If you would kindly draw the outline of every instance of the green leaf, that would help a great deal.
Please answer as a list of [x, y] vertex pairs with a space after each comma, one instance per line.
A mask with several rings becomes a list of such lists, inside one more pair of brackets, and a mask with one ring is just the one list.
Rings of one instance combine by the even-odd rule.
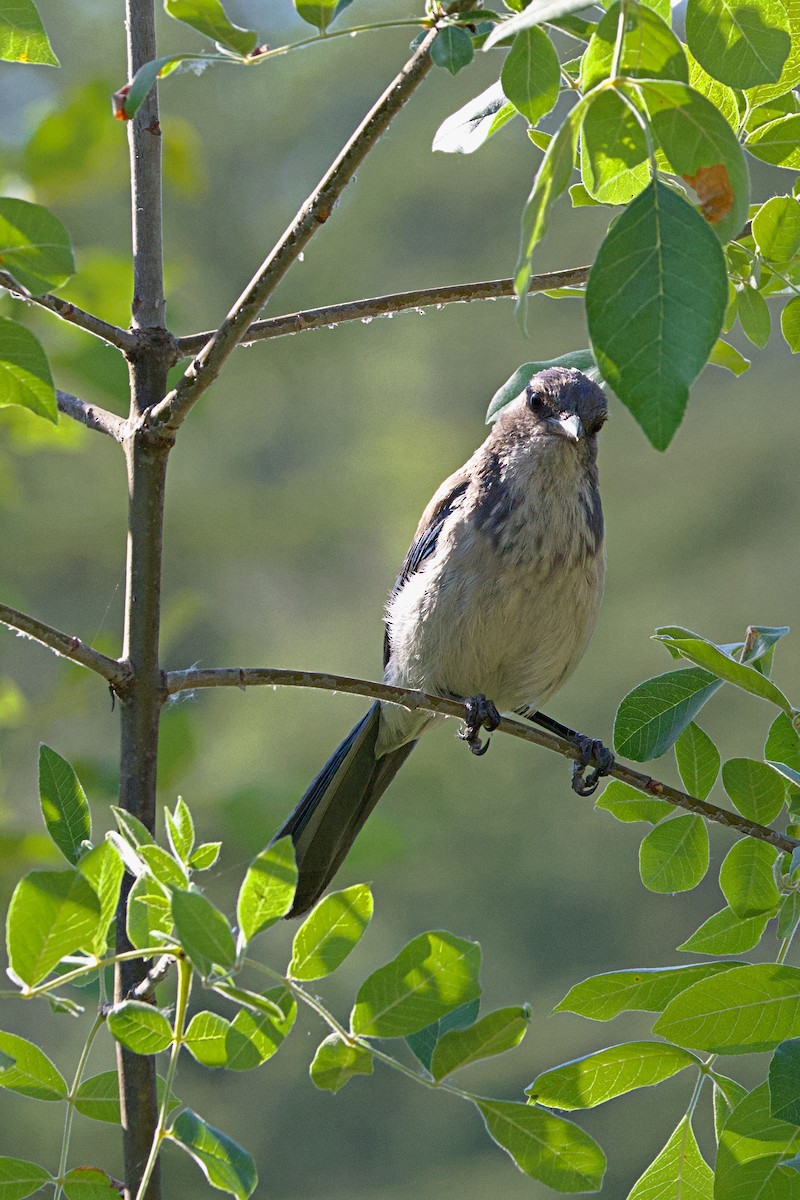
[[763, 296], [758, 289], [749, 284], [745, 284], [737, 290], [737, 313], [743, 331], [750, 341], [762, 349], [768, 342], [771, 330], [771, 320], [769, 308]]
[[689, 67], [689, 83], [692, 88], [707, 98], [720, 112], [724, 118], [732, 128], [736, 129], [739, 124], [739, 115], [736, 93], [726, 85], [717, 80], [705, 70], [686, 47], [683, 47]]
[[57, 425], [58, 419], [55, 391], [48, 361], [40, 343], [28, 329], [7, 318], [0, 318], [0, 408], [14, 405], [23, 407]]
[[[108, 1070], [86, 1079], [79, 1085], [75, 1098], [75, 1109], [88, 1118], [117, 1125], [121, 1122], [118, 1075], [116, 1070]], [[158, 1103], [162, 1101], [167, 1083], [163, 1077], [157, 1076], [156, 1081]], [[169, 1112], [180, 1104], [177, 1098], [171, 1092], [168, 1107]]]
[[288, 913], [292, 906], [298, 877], [293, 844], [290, 837], [286, 837], [262, 851], [249, 866], [240, 890], [237, 903], [237, 921], [243, 937], [248, 942], [260, 932], [273, 924]]
[[760, 942], [771, 914], [762, 914], [755, 917], [744, 919], [738, 918], [728, 906], [707, 919], [688, 939], [677, 947], [678, 950], [696, 953], [721, 955], [740, 954], [752, 948]]
[[510, 1156], [523, 1173], [560, 1192], [582, 1192], [599, 1190], [607, 1163], [602, 1150], [592, 1138], [577, 1126], [540, 1108], [519, 1103], [475, 1098], [475, 1103], [482, 1116], [489, 1134]]
[[663, 641], [672, 654], [676, 654], [709, 670], [718, 677], [746, 691], [769, 701], [791, 716], [793, 710], [788, 700], [780, 690], [754, 666], [734, 659], [724, 648], [699, 637], [689, 631], [674, 627], [656, 629], [655, 640]]
[[480, 1006], [480, 999], [476, 998], [459, 1006], [416, 1033], [407, 1036], [405, 1040], [412, 1052], [430, 1073], [433, 1054], [439, 1039], [450, 1031], [465, 1029], [476, 1021]]
[[317, 1088], [336, 1093], [355, 1075], [371, 1075], [373, 1071], [373, 1058], [371, 1053], [362, 1046], [348, 1044], [336, 1033], [330, 1033], [319, 1046], [310, 1067], [310, 1077]]
[[308, 23], [313, 25], [323, 34], [328, 26], [335, 18], [338, 5], [336, 0], [294, 0], [294, 6], [299, 16]]
[[471, 37], [467, 31], [457, 26], [450, 25], [440, 29], [431, 47], [430, 56], [435, 65], [446, 68], [453, 76], [471, 62], [474, 55], [474, 48]]
[[737, 1104], [721, 1131], [716, 1162], [715, 1197], [719, 1200], [749, 1200], [756, 1197], [765, 1200], [797, 1200], [798, 1192], [791, 1173], [779, 1164], [800, 1145], [800, 1134], [796, 1127], [770, 1116], [770, 1096], [766, 1081], [747, 1095]]
[[188, 875], [180, 863], [164, 848], [155, 844], [140, 846], [138, 853], [158, 882], [168, 889], [173, 887], [186, 888], [188, 884]]
[[149, 1055], [156, 1054], [168, 1048], [173, 1040], [172, 1027], [164, 1014], [150, 1004], [133, 1000], [126, 1000], [114, 1006], [108, 1013], [107, 1022], [109, 1030], [114, 1038], [128, 1049], [137, 1054]]
[[120, 807], [113, 805], [110, 806], [120, 832], [135, 849], [142, 846], [155, 844], [155, 839], [143, 822]]
[[688, 387], [707, 360], [721, 328], [727, 302], [727, 276], [722, 248], [702, 218], [667, 186], [657, 180], [637, 196], [608, 232], [595, 260], [586, 289], [586, 312], [593, 349], [602, 374], [634, 416], [655, 448], [665, 450], [682, 420], [688, 399]]
[[783, 1041], [800, 1032], [800, 969], [772, 964], [745, 964], [695, 984], [671, 1002], [652, 1028], [655, 1033], [678, 1044], [716, 1053], [733, 1054], [773, 1050]]
[[617, 91], [604, 90], [592, 97], [584, 118], [581, 133], [581, 167], [582, 179], [589, 195], [600, 203], [611, 204], [626, 204], [645, 188], [650, 178], [647, 144], [644, 131], [629, 105]]
[[774, 877], [774, 866], [779, 852], [767, 843], [746, 836], [734, 844], [723, 861], [719, 877], [721, 889], [730, 908], [738, 918], [743, 919], [767, 913], [773, 915], [781, 899]]
[[727, 794], [742, 816], [762, 824], [770, 824], [776, 819], [784, 805], [786, 791], [784, 781], [768, 764], [745, 758], [735, 758], [727, 761], [722, 767], [722, 781]]
[[202, 871], [211, 868], [216, 862], [219, 856], [222, 842], [210, 842], [199, 845], [191, 854], [188, 865], [194, 870]]
[[299, 980], [312, 980], [328, 975], [339, 966], [355, 947], [365, 932], [373, 914], [373, 899], [369, 885], [361, 884], [328, 895], [321, 900], [299, 928], [293, 942], [292, 957], [288, 970], [290, 977]]
[[777, 937], [782, 940], [792, 933], [800, 920], [800, 893], [792, 891], [783, 897], [778, 915], [777, 930]]
[[725, 244], [739, 234], [748, 217], [749, 195], [749, 177], [743, 152], [735, 133], [712, 102], [687, 84], [666, 81], [642, 82], [625, 90], [642, 97], [650, 115], [654, 131], [666, 156], [676, 173], [684, 177], [701, 194], [701, 185], [711, 183], [709, 203], [703, 205], [703, 212], [721, 243]]
[[0, 1155], [0, 1200], [20, 1200], [37, 1191], [45, 1184], [53, 1181], [50, 1172], [36, 1164], [23, 1160]]
[[226, 918], [201, 892], [176, 888], [172, 890], [171, 909], [176, 933], [187, 956], [202, 976], [207, 977], [215, 964], [224, 967], [232, 967], [236, 960], [236, 948], [232, 932]]
[[252, 1069], [264, 1063], [275, 1053], [293, 1027], [297, 1009], [296, 1002], [286, 987], [279, 986], [266, 993], [265, 998], [273, 1008], [276, 1004], [282, 1015], [277, 1020], [272, 1011], [254, 1013], [243, 1007], [235, 1016], [226, 1035], [226, 1065], [229, 1069], [242, 1071]]
[[515, 107], [507, 101], [499, 80], [454, 113], [441, 124], [434, 135], [432, 150], [447, 153], [472, 153], [479, 148], [496, 132], [510, 121], [517, 113]]
[[574, 986], [552, 1012], [571, 1012], [593, 1020], [609, 1020], [625, 1011], [661, 1012], [671, 1000], [696, 982], [729, 969], [738, 963], [710, 962], [685, 966], [618, 971], [593, 976]]
[[129, 86], [127, 92], [123, 91], [116, 93], [113, 99], [120, 104], [116, 115], [122, 119], [132, 119], [158, 79], [168, 76], [185, 61], [205, 63], [214, 60], [212, 55], [179, 53], [146, 62], [139, 68]]
[[354, 1034], [376, 1037], [402, 1037], [422, 1029], [451, 1010], [480, 995], [479, 975], [481, 954], [479, 945], [442, 931], [423, 933], [411, 941], [396, 958], [372, 974], [360, 987], [351, 1016], [351, 1028]]
[[559, 94], [560, 78], [559, 60], [550, 38], [541, 28], [534, 26], [517, 34], [504, 63], [501, 74], [502, 89], [506, 97], [530, 124], [534, 125], [554, 107]]
[[764, 755], [765, 759], [776, 760], [788, 765], [796, 770], [800, 770], [800, 738], [789, 717], [781, 712], [775, 719], [770, 727], [765, 746]]
[[728, 0], [721, 4], [716, 0], [688, 0], [686, 12], [686, 38], [692, 53], [711, 75], [734, 88], [743, 89], [776, 82], [780, 77], [791, 48], [791, 39], [786, 11], [780, 0]]
[[64, 1191], [68, 1200], [120, 1200], [120, 1185], [106, 1172], [98, 1168], [88, 1167], [77, 1167], [67, 1172], [64, 1178]]
[[106, 840], [85, 853], [78, 863], [78, 869], [90, 885], [100, 901], [100, 918], [95, 936], [88, 947], [95, 956], [101, 958], [106, 952], [109, 940], [109, 927], [114, 919], [119, 898], [124, 868], [122, 860], [114, 845]]
[[195, 833], [193, 820], [188, 807], [182, 797], [179, 797], [173, 814], [169, 809], [165, 807], [165, 822], [168, 839], [174, 855], [184, 863], [189, 863], [195, 841]]
[[[664, 79], [688, 82], [688, 65], [680, 42], [664, 19], [651, 6], [639, 5], [626, 10], [620, 46], [617, 75], [631, 78]], [[617, 2], [611, 5], [596, 27], [582, 61], [581, 72], [581, 87], [586, 92], [611, 77], [614, 66], [621, 14], [621, 4]]]
[[155, 945], [172, 933], [173, 925], [170, 897], [166, 890], [151, 875], [143, 874], [135, 881], [128, 896], [127, 919], [127, 936], [134, 948], [141, 949]]
[[751, 367], [751, 361], [732, 345], [719, 338], [713, 347], [709, 359], [709, 364], [725, 368], [738, 377], [745, 373]]
[[651, 797], [633, 787], [618, 780], [612, 780], [595, 803], [595, 808], [607, 811], [618, 820], [624, 822], [633, 822], [644, 821], [655, 824], [674, 811], [674, 806], [666, 801]]
[[700, 882], [708, 869], [709, 859], [708, 831], [704, 820], [696, 814], [687, 814], [668, 819], [657, 826], [641, 842], [639, 859], [642, 882], [651, 891], [662, 893], [671, 893], [690, 890]]
[[592, 1053], [542, 1073], [525, 1090], [530, 1102], [566, 1111], [593, 1107], [633, 1090], [658, 1084], [689, 1066], [700, 1066], [700, 1060], [683, 1049], [661, 1043], [642, 1041], [621, 1044]]
[[552, 366], [561, 366], [580, 370], [596, 380], [599, 378], [593, 354], [590, 350], [581, 350], [568, 353], [553, 359], [522, 364], [502, 386], [496, 391], [491, 400], [486, 415], [486, 424], [491, 423], [503, 408], [522, 393], [533, 376]]
[[717, 1142], [719, 1142], [722, 1129], [736, 1106], [748, 1093], [746, 1088], [735, 1081], [714, 1072], [712, 1076], [713, 1082], [713, 1096], [715, 1135]]
[[46, 977], [63, 956], [92, 940], [100, 933], [101, 915], [100, 904], [96, 894], [78, 870], [70, 869], [56, 872], [32, 871], [18, 883], [11, 900], [7, 925], [7, 945], [10, 966], [22, 982], [32, 987]]
[[515, 291], [518, 298], [518, 314], [524, 319], [527, 303], [527, 293], [531, 272], [531, 255], [546, 232], [550, 207], [553, 202], [567, 187], [571, 178], [580, 126], [587, 103], [585, 97], [573, 107], [549, 144], [534, 180], [532, 189], [522, 213], [520, 250], [515, 270]]
[[800, 169], [800, 114], [793, 114], [764, 124], [747, 137], [746, 149], [757, 158], [774, 165], [787, 169], [796, 170]]
[[37, 11], [34, 0], [0, 0], [0, 59], [15, 62], [60, 66], [59, 60], [54, 53]]
[[62, 223], [44, 207], [24, 200], [4, 197], [0, 199], [0, 267], [11, 274], [17, 282], [34, 295], [38, 295], [61, 286], [75, 273], [75, 266], [69, 236]]
[[231, 1023], [221, 1015], [205, 1010], [194, 1014], [184, 1035], [184, 1044], [198, 1062], [207, 1067], [223, 1067], [227, 1065], [228, 1053], [226, 1042]]
[[466, 1029], [449, 1031], [440, 1038], [433, 1052], [430, 1070], [435, 1080], [439, 1081], [454, 1071], [485, 1058], [502, 1053], [516, 1046], [522, 1041], [530, 1021], [530, 1009], [526, 1006], [505, 1008], [494, 1011]]
[[39, 787], [41, 808], [47, 829], [55, 843], [69, 861], [74, 865], [82, 852], [82, 843], [91, 839], [91, 819], [87, 800], [83, 789], [74, 770], [68, 762], [53, 750], [42, 744], [39, 749]]
[[712, 1200], [714, 1183], [714, 1173], [702, 1157], [688, 1116], [683, 1118], [664, 1148], [637, 1181], [628, 1196], [628, 1200]]
[[617, 754], [640, 761], [656, 758], [666, 752], [708, 699], [717, 691], [721, 684], [711, 673], [698, 667], [662, 674], [635, 687], [623, 700], [616, 714], [614, 730], [614, 746]]
[[795, 296], [786, 303], [781, 313], [781, 328], [783, 336], [792, 353], [800, 352], [800, 296]]
[[675, 742], [675, 754], [678, 768], [683, 784], [689, 793], [701, 799], [706, 799], [717, 778], [720, 767], [720, 755], [712, 740], [699, 726], [692, 722], [683, 731]]
[[201, 1169], [211, 1185], [236, 1196], [238, 1200], [247, 1200], [257, 1186], [258, 1178], [256, 1167], [250, 1155], [228, 1136], [207, 1123], [191, 1110], [185, 1109], [176, 1119], [167, 1135], [188, 1152]]
[[783, 195], [772, 197], [764, 203], [754, 217], [752, 223], [752, 233], [758, 250], [762, 257], [775, 262], [783, 262], [793, 258], [800, 250], [800, 202], [793, 196]]
[[[165, 11], [174, 18], [185, 23], [235, 54], [246, 56], [255, 48], [258, 38], [257, 33], [237, 26], [229, 21], [220, 0], [165, 0]], [[335, 7], [335, 0], [318, 0], [313, 4], [296, 3], [299, 14], [307, 20], [311, 19], [300, 11], [301, 7], [320, 10]]]
[[[542, 23], [555, 21], [569, 14], [586, 7], [585, 0], [537, 0], [508, 21], [500, 22], [484, 42], [483, 49], [488, 50], [499, 42], [516, 35], [521, 31]], [[512, 1], [511, 8], [520, 7]]]
[[800, 1125], [800, 1039], [796, 1038], [782, 1042], [775, 1050], [769, 1069], [770, 1113], [772, 1117], [789, 1122], [795, 1125]]
[[0, 1031], [0, 1052], [14, 1060], [13, 1065], [0, 1067], [0, 1086], [16, 1093], [44, 1101], [61, 1101], [67, 1098], [67, 1085], [57, 1068], [37, 1045], [17, 1035]]

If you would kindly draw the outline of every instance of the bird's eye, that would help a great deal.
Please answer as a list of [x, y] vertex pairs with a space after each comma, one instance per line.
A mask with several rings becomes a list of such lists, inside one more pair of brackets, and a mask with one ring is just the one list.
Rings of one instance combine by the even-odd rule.
[[526, 402], [529, 409], [535, 414], [539, 414], [543, 411], [544, 403], [544, 399], [541, 393], [533, 388], [529, 385], [526, 389]]

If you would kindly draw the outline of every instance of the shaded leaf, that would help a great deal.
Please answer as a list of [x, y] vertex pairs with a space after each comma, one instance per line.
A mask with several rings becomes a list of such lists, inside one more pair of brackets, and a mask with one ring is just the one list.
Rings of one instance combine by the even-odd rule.
[[55, 391], [48, 361], [41, 344], [29, 330], [8, 318], [0, 318], [0, 408], [13, 405], [25, 408], [57, 425], [58, 419]]
[[[232, 52], [242, 56], [249, 54], [255, 48], [258, 38], [256, 32], [244, 29], [233, 24], [226, 15], [220, 0], [165, 0], [164, 6], [167, 13], [175, 19], [183, 22]], [[315, 3], [302, 4], [302, 0], [298, 0], [296, 7], [300, 16], [307, 20], [312, 19], [303, 13], [300, 8], [320, 10], [329, 8], [332, 15], [336, 0], [319, 0]]]
[[722, 768], [723, 785], [727, 794], [740, 813], [748, 819], [764, 824], [770, 824], [776, 819], [784, 805], [786, 788], [783, 780], [768, 764], [745, 758], [735, 758], [727, 761]]
[[13, 1060], [12, 1065], [0, 1067], [0, 1086], [16, 1093], [44, 1101], [61, 1101], [67, 1098], [67, 1085], [60, 1073], [48, 1057], [37, 1045], [17, 1035], [0, 1031], [0, 1051]]
[[620, 755], [642, 761], [657, 757], [666, 752], [708, 699], [717, 691], [722, 683], [702, 667], [662, 674], [635, 687], [623, 700], [616, 714], [614, 730], [614, 748]]
[[800, 1033], [800, 969], [773, 964], [745, 964], [694, 984], [670, 1003], [652, 1028], [654, 1032], [667, 1039], [695, 1049], [732, 1054], [774, 1050], [781, 1042]]
[[28, 1161], [4, 1156], [0, 1156], [0, 1200], [20, 1200], [37, 1191], [46, 1183], [51, 1182], [52, 1176], [48, 1170]]
[[430, 56], [435, 65], [445, 68], [454, 75], [471, 62], [474, 55], [474, 48], [471, 37], [467, 31], [457, 26], [449, 25], [440, 29], [431, 47]]
[[735, 1200], [759, 1196], [767, 1200], [797, 1200], [798, 1190], [791, 1178], [792, 1173], [779, 1164], [800, 1145], [800, 1135], [796, 1127], [771, 1116], [769, 1110], [770, 1099], [768, 1085], [764, 1083], [745, 1096], [735, 1107], [720, 1133], [716, 1164], [715, 1195], [719, 1200]]
[[45, 745], [39, 745], [39, 790], [41, 807], [46, 826], [54, 842], [73, 866], [82, 852], [82, 843], [91, 838], [91, 819], [87, 800], [83, 789], [74, 770], [67, 760]]
[[781, 1043], [776, 1049], [771, 1060], [769, 1070], [770, 1115], [775, 1118], [789, 1122], [794, 1125], [800, 1125], [800, 1039], [794, 1038]]
[[776, 82], [779, 78], [792, 46], [786, 10], [780, 0], [730, 0], [721, 4], [714, 0], [688, 0], [686, 14], [686, 37], [692, 52], [710, 74], [732, 88], [743, 89]]
[[480, 947], [477, 943], [464, 940], [445, 932], [424, 933], [411, 941], [395, 959], [371, 975], [360, 987], [351, 1016], [351, 1028], [354, 1033], [374, 1037], [402, 1037], [422, 1029], [449, 1011], [479, 996]]
[[628, 1200], [712, 1200], [714, 1188], [714, 1173], [702, 1157], [688, 1117], [684, 1117], [664, 1148], [637, 1181], [628, 1196]]
[[784, 338], [792, 353], [800, 352], [800, 295], [789, 300], [783, 308], [781, 316], [781, 330]]
[[70, 869], [58, 872], [32, 871], [17, 884], [10, 903], [7, 925], [7, 945], [10, 965], [17, 977], [32, 987], [47, 976], [63, 956], [92, 941], [101, 931], [101, 911], [98, 897], [78, 870]]
[[173, 888], [171, 900], [171, 909], [176, 933], [187, 956], [201, 974], [207, 978], [215, 964], [224, 967], [232, 967], [236, 960], [236, 949], [232, 932], [224, 915], [200, 892]]
[[172, 1028], [165, 1015], [152, 1005], [140, 1001], [126, 1000], [116, 1005], [109, 1011], [107, 1019], [108, 1028], [114, 1038], [134, 1053], [146, 1055], [156, 1054], [166, 1049], [172, 1044], [173, 1036]]
[[785, 169], [800, 170], [800, 114], [793, 114], [767, 123], [761, 126], [746, 139], [746, 149], [757, 158]]
[[647, 144], [644, 131], [630, 106], [617, 91], [604, 90], [593, 97], [584, 117], [581, 132], [581, 169], [582, 179], [589, 195], [600, 203], [613, 204], [626, 204], [645, 188], [650, 178]]
[[635, 788], [618, 780], [612, 780], [595, 803], [595, 808], [607, 811], [618, 820], [624, 822], [632, 822], [645, 821], [655, 825], [675, 810], [668, 801], [649, 796]]
[[655, 639], [664, 642], [671, 653], [679, 655], [709, 670], [719, 678], [732, 683], [739, 688], [769, 701], [791, 716], [792, 710], [790, 703], [778, 687], [753, 665], [733, 659], [732, 653], [726, 653], [727, 647], [718, 646], [688, 631], [673, 627], [665, 627], [656, 630]]
[[774, 866], [779, 852], [769, 844], [746, 836], [734, 844], [724, 859], [720, 871], [720, 886], [730, 908], [738, 918], [743, 919], [764, 914], [773, 915], [781, 899], [774, 877]]
[[574, 986], [552, 1012], [572, 1012], [593, 1020], [609, 1020], [625, 1011], [661, 1012], [671, 1000], [696, 982], [729, 969], [738, 964], [734, 961], [729, 963], [721, 962], [700, 963], [686, 966], [617, 971], [591, 977]]
[[207, 1010], [203, 1010], [193, 1015], [184, 1035], [184, 1044], [196, 1060], [206, 1067], [223, 1067], [227, 1065], [228, 1055], [226, 1040], [230, 1027], [230, 1022], [221, 1015]]
[[433, 1052], [430, 1069], [435, 1080], [439, 1081], [454, 1071], [485, 1058], [505, 1052], [522, 1042], [531, 1018], [528, 1006], [504, 1008], [494, 1011], [466, 1029], [452, 1030], [443, 1034], [437, 1043]]
[[642, 1041], [626, 1043], [589, 1054], [542, 1073], [525, 1090], [530, 1102], [562, 1110], [589, 1108], [641, 1087], [653, 1086], [671, 1077], [687, 1067], [700, 1065], [700, 1060], [683, 1049], [657, 1042]]
[[522, 364], [502, 386], [496, 391], [491, 400], [486, 415], [486, 424], [492, 423], [504, 406], [520, 395], [534, 376], [544, 370], [554, 366], [559, 366], [581, 370], [591, 378], [598, 380], [599, 376], [593, 354], [590, 350], [582, 350], [568, 353], [553, 359]]
[[756, 287], [745, 283], [737, 292], [737, 313], [743, 332], [754, 345], [763, 348], [768, 342], [771, 330], [771, 320], [769, 308], [763, 296]]
[[182, 797], [179, 797], [173, 814], [168, 808], [164, 808], [166, 829], [169, 842], [175, 857], [185, 863], [189, 862], [194, 845], [195, 837], [194, 823], [188, 807]]
[[800, 202], [793, 196], [784, 195], [771, 197], [761, 207], [754, 217], [752, 223], [752, 232], [758, 251], [764, 258], [777, 262], [782, 262], [793, 258], [800, 249]]
[[537, 0], [537, 2], [529, 5], [509, 20], [498, 24], [483, 44], [483, 49], [487, 50], [499, 42], [535, 25], [557, 20], [586, 7], [585, 0]]
[[[617, 74], [631, 78], [664, 79], [688, 82], [688, 64], [679, 40], [668, 26], [669, 12], [666, 20], [656, 12], [654, 7], [642, 4], [626, 11], [620, 44]], [[614, 68], [622, 6], [617, 0], [608, 10], [595, 29], [581, 65], [581, 85], [584, 91], [588, 91], [610, 77]]]
[[521, 1171], [560, 1192], [581, 1192], [599, 1190], [605, 1169], [605, 1156], [595, 1141], [576, 1125], [537, 1107], [512, 1102], [475, 1098], [475, 1103], [483, 1118], [490, 1136], [510, 1155]]
[[106, 952], [109, 940], [109, 928], [115, 917], [124, 871], [123, 862], [115, 846], [110, 841], [106, 840], [84, 854], [78, 863], [78, 869], [90, 885], [97, 896], [100, 904], [100, 917], [95, 935], [87, 947], [98, 958], [103, 956]]
[[157, 945], [164, 935], [171, 935], [173, 928], [173, 923], [170, 898], [169, 894], [157, 880], [148, 874], [142, 874], [134, 883], [128, 895], [127, 912], [127, 936], [134, 948], [141, 949]]
[[185, 1109], [176, 1119], [167, 1135], [185, 1150], [200, 1167], [210, 1184], [235, 1196], [240, 1200], [248, 1200], [258, 1183], [257, 1169], [250, 1155], [228, 1136], [207, 1123], [190, 1109]]
[[559, 60], [550, 38], [541, 28], [534, 26], [517, 34], [503, 65], [501, 76], [502, 89], [506, 97], [530, 124], [534, 125], [554, 107], [559, 94], [560, 78]]
[[405, 1039], [412, 1053], [430, 1073], [433, 1053], [440, 1037], [449, 1031], [464, 1029], [473, 1024], [479, 1015], [480, 999], [476, 998], [459, 1006], [417, 1032], [409, 1035]]
[[355, 1075], [371, 1075], [373, 1071], [373, 1056], [365, 1047], [346, 1043], [337, 1033], [331, 1033], [323, 1041], [317, 1049], [309, 1070], [312, 1081], [318, 1089], [336, 1093]]
[[291, 838], [287, 837], [268, 847], [252, 861], [249, 867], [239, 893], [237, 904], [237, 921], [245, 941], [249, 941], [258, 933], [267, 928], [288, 913], [292, 906], [298, 877], [293, 845]]
[[116, 1181], [106, 1172], [98, 1168], [88, 1167], [77, 1167], [67, 1172], [64, 1178], [64, 1191], [68, 1200], [120, 1200], [122, 1192], [121, 1184]]
[[15, 62], [60, 66], [59, 61], [52, 49], [33, 0], [0, 0], [0, 59]]

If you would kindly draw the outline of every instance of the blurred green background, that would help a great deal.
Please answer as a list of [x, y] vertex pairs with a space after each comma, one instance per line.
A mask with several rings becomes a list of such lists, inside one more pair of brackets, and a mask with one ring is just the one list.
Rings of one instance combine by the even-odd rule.
[[[162, 657], [166, 666], [271, 665], [380, 676], [383, 602], [429, 494], [483, 440], [487, 399], [519, 364], [588, 345], [581, 303], [535, 298], [524, 339], [508, 302], [464, 304], [270, 341], [238, 352], [184, 427], [169, 469]], [[424, 739], [371, 820], [336, 884], [373, 879], [377, 913], [368, 936], [338, 975], [319, 988], [342, 1017], [361, 979], [421, 930], [441, 928], [480, 940], [484, 951], [484, 1009], [529, 1000], [534, 1020], [521, 1050], [463, 1074], [466, 1087], [516, 1100], [538, 1071], [599, 1046], [647, 1034], [648, 1021], [622, 1018], [613, 1028], [547, 1012], [574, 982], [600, 970], [691, 961], [673, 948], [722, 903], [711, 875], [696, 892], [669, 898], [644, 892], [637, 877], [638, 828], [616, 824], [571, 793], [566, 762], [500, 736], [480, 761], [465, 752], [451, 723]], [[671, 667], [662, 648], [647, 639], [657, 624], [680, 623], [722, 642], [739, 638], [748, 623], [794, 624], [797, 606], [798, 389], [796, 368], [779, 338], [756, 352], [733, 334], [755, 365], [741, 381], [710, 367], [695, 384], [685, 422], [666, 455], [656, 453], [615, 399], [600, 451], [610, 565], [600, 624], [580, 669], [548, 709], [561, 720], [610, 742], [615, 705], [637, 681]], [[160, 88], [167, 171], [165, 218], [170, 328], [187, 334], [218, 323], [358, 121], [408, 55], [408, 29], [337, 39], [247, 70], [223, 67], [171, 76]], [[183, 1100], [242, 1142], [258, 1159], [262, 1197], [391, 1200], [549, 1196], [491, 1145], [472, 1109], [381, 1069], [334, 1097], [315, 1091], [305, 1072], [325, 1029], [301, 1012], [298, 1030], [268, 1067], [246, 1075], [215, 1074], [184, 1063], [176, 1089]], [[502, 52], [483, 56], [455, 78], [435, 69], [352, 182], [336, 210], [269, 304], [269, 314], [403, 289], [511, 274], [519, 217], [539, 157], [516, 121], [473, 157], [432, 155], [432, 135], [445, 117], [497, 78]], [[62, 70], [2, 65], [0, 91], [3, 191], [46, 203], [69, 227], [80, 271], [62, 294], [125, 325], [130, 297], [126, 129], [110, 118], [109, 94], [125, 80], [122, 2], [38, 0]], [[63, 420], [56, 433], [18, 410], [0, 410], [0, 597], [114, 654], [119, 654], [125, 542], [125, 476], [117, 446]], [[224, 856], [205, 882], [212, 899], [229, 908], [243, 872], [364, 706], [353, 698], [292, 690], [204, 693], [169, 707], [162, 726], [161, 801], [188, 799], [204, 839], [224, 839]], [[56, 861], [42, 834], [36, 787], [36, 744], [43, 740], [77, 765], [102, 831], [115, 790], [118, 717], [96, 678], [5, 631], [0, 636], [0, 881], [4, 905], [21, 870]], [[620, 1197], [663, 1144], [687, 1102], [691, 1084], [683, 1076], [580, 1118], [611, 1155], [604, 1197]], [[126, 377], [116, 352], [6, 298], [2, 312], [24, 318], [48, 344], [58, 386], [124, 412]], [[0, 1093], [0, 1152], [57, 1164], [61, 1109]], [[723, 691], [701, 720], [725, 754], [759, 755], [771, 713], [764, 704]], [[542, 270], [590, 262], [609, 214], [561, 203], [535, 267]], [[42, 1042], [69, 1079], [81, 1044], [78, 1023], [38, 1006], [5, 1002], [1, 1025]], [[229, 14], [273, 45], [308, 34], [287, 0], [229, 0]], [[121, 1170], [115, 1129], [78, 1118], [72, 1161]], [[188, 1159], [165, 1151], [166, 1195], [188, 1198], [205, 1185]], [[339, 23], [411, 15], [403, 0], [359, 0]], [[776, 678], [796, 701], [800, 636], [779, 647]], [[162, 53], [203, 47], [198, 37], [159, 14]], [[755, 164], [754, 197], [790, 190], [793, 176]], [[287, 924], [264, 938], [263, 953], [279, 967], [293, 935]], [[711, 842], [717, 867], [732, 839], [717, 828]], [[93, 1052], [90, 1073], [112, 1065], [108, 1046]], [[671, 759], [652, 769], [675, 781]]]

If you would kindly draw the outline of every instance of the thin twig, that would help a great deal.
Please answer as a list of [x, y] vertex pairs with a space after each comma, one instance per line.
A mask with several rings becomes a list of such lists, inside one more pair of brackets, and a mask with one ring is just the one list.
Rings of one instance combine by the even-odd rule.
[[71, 660], [102, 676], [117, 693], [124, 692], [131, 679], [131, 672], [128, 663], [113, 659], [90, 647], [76, 637], [64, 633], [37, 619], [0, 603], [0, 623], [48, 647], [58, 655]]
[[[366, 321], [411, 309], [488, 299], [511, 298], [515, 296], [513, 278], [449, 285], [362, 299], [273, 317], [252, 323], [240, 341], [243, 345], [313, 329], [326, 328], [356, 320]], [[528, 288], [529, 294], [568, 287], [579, 287], [586, 283], [590, 269], [588, 265], [532, 276]], [[195, 354], [214, 336], [212, 331], [177, 338], [178, 349], [185, 355]]]
[[12, 297], [45, 309], [71, 324], [97, 337], [126, 354], [136, 350], [137, 340], [135, 334], [107, 322], [81, 309], [63, 298], [47, 293], [40, 295], [33, 295], [20, 285], [11, 275], [4, 271], [0, 271], [0, 286], [8, 290]]
[[91, 429], [104, 433], [119, 442], [123, 441], [129, 430], [128, 423], [123, 419], [99, 406], [87, 404], [71, 394], [56, 389], [56, 395], [58, 410], [69, 417]]
[[[465, 712], [463, 703], [423, 692], [356, 678], [317, 672], [270, 668], [210, 668], [169, 672], [166, 676], [167, 694], [213, 687], [237, 687], [244, 690], [249, 686], [293, 686], [347, 693], [395, 703], [409, 710], [420, 710], [463, 719]], [[608, 774], [642, 791], [744, 834], [766, 842], [787, 853], [800, 846], [800, 841], [667, 785], [617, 761]], [[580, 751], [574, 744], [556, 735], [504, 716], [497, 730], [551, 750], [573, 760], [580, 759]]]
[[240, 342], [268, 298], [314, 234], [329, 217], [343, 190], [361, 163], [431, 68], [429, 53], [437, 32], [430, 30], [402, 69], [367, 115], [250, 282], [219, 328], [208, 340], [190, 364], [176, 387], [150, 413], [150, 424], [172, 430], [176, 429], [205, 390], [217, 376], [224, 362]]

